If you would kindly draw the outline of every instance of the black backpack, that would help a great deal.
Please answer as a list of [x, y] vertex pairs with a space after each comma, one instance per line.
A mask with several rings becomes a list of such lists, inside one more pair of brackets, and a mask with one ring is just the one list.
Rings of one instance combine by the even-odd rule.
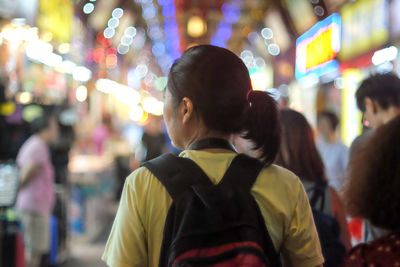
[[[317, 183], [312, 189], [312, 195], [310, 200], [310, 204], [312, 209], [314, 220], [316, 226], [320, 241], [323, 255], [325, 259], [324, 267], [332, 267], [341, 266], [343, 260], [346, 254], [346, 249], [343, 243], [340, 238], [340, 228], [339, 224], [335, 218], [324, 213], [323, 211], [325, 203], [325, 190], [327, 189], [327, 185], [324, 181], [323, 183]], [[319, 208], [315, 206], [317, 206], [318, 200], [321, 200]]]
[[143, 164], [147, 168], [153, 173], [164, 186], [172, 198], [173, 202], [168, 212], [165, 224], [159, 264], [160, 267], [170, 266], [174, 267], [193, 266], [217, 266], [221, 267], [236, 266], [246, 267], [271, 266], [281, 266], [279, 255], [275, 250], [259, 208], [250, 191], [263, 165], [260, 161], [241, 154], [235, 157], [219, 184], [214, 185], [200, 167], [190, 159], [178, 157], [172, 154], [166, 154]]

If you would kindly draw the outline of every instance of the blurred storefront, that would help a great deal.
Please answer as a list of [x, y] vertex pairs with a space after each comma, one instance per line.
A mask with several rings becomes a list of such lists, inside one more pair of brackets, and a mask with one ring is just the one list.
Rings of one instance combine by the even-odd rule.
[[341, 117], [341, 136], [345, 144], [350, 145], [354, 138], [361, 133], [363, 125], [361, 114], [357, 108], [354, 95], [361, 81], [372, 73], [379, 72], [397, 71], [398, 50], [396, 46], [398, 41], [395, 24], [396, 19], [395, 10], [398, 1], [374, 0], [364, 0], [366, 1], [348, 2], [344, 1], [334, 4], [329, 1], [325, 3], [329, 12], [336, 12], [321, 20], [297, 39], [296, 44], [296, 79], [289, 84], [289, 106], [304, 112], [311, 122], [315, 122], [317, 113], [325, 109], [333, 111]]

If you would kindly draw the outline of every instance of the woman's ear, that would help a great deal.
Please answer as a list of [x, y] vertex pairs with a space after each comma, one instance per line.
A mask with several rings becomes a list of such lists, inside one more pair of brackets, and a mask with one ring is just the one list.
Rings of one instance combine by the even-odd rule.
[[193, 103], [189, 98], [185, 97], [182, 100], [180, 109], [182, 117], [182, 122], [183, 124], [187, 124], [191, 119], [193, 117], [194, 109]]

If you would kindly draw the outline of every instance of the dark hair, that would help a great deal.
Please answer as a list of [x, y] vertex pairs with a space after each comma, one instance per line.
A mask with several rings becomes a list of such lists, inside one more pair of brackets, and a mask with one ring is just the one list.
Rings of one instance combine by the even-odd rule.
[[319, 112], [317, 116], [318, 117], [318, 121], [323, 118], [329, 119], [328, 120], [332, 130], [336, 130], [337, 126], [338, 126], [339, 122], [338, 118], [334, 112], [328, 111], [321, 111], [323, 112]]
[[276, 103], [269, 94], [259, 91], [253, 91], [247, 68], [240, 58], [230, 51], [226, 49], [210, 45], [199, 45], [189, 49], [172, 65], [169, 75], [167, 87], [174, 99], [177, 106], [184, 96], [192, 100], [195, 109], [209, 129], [223, 134], [244, 133], [244, 138], [252, 140], [256, 149], [261, 152], [261, 158], [267, 165], [272, 163], [279, 147], [280, 131], [279, 132], [278, 113]]
[[385, 110], [391, 106], [400, 107], [400, 80], [396, 74], [390, 73], [384, 74], [375, 74], [364, 80], [359, 87], [356, 93], [356, 100], [359, 108], [363, 113], [365, 110], [365, 98], [368, 97], [375, 101]]
[[276, 159], [276, 163], [294, 172], [300, 179], [315, 182], [325, 181], [324, 166], [319, 153], [316, 147], [312, 129], [303, 115], [296, 111], [289, 109], [284, 109], [280, 111], [280, 117], [282, 133], [282, 139], [281, 146]]
[[45, 130], [49, 127], [51, 119], [55, 118], [57, 117], [53, 114], [49, 114], [45, 113], [43, 115], [35, 119], [31, 122], [31, 129], [34, 135], [41, 132]]
[[400, 147], [400, 116], [398, 116], [377, 129], [375, 133], [352, 159], [349, 166], [349, 175], [350, 179], [344, 190], [344, 199], [348, 210], [352, 215], [362, 217], [371, 221], [371, 223], [379, 227], [395, 231], [400, 230]]

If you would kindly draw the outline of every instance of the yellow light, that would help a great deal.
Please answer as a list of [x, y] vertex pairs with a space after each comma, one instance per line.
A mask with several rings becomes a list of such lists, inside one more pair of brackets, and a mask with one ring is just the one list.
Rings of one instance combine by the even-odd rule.
[[66, 54], [70, 52], [70, 44], [68, 43], [63, 43], [59, 45], [58, 48], [59, 53], [64, 54]]
[[159, 100], [156, 108], [153, 113], [154, 115], [158, 116], [162, 116], [163, 114], [164, 107], [164, 103], [160, 101]]
[[118, 59], [116, 55], [112, 54], [108, 55], [107, 54], [106, 61], [106, 67], [110, 69], [115, 68], [118, 62]]
[[159, 116], [163, 115], [163, 102], [159, 101], [153, 97], [148, 97], [143, 100], [143, 108], [146, 112], [154, 115]]
[[76, 89], [76, 99], [80, 102], [82, 102], [86, 101], [88, 93], [87, 90], [86, 86], [82, 85], [80, 86]]
[[53, 34], [51, 32], [47, 32], [42, 35], [42, 40], [46, 42], [51, 42], [53, 38]]
[[136, 123], [141, 126], [143, 126], [147, 124], [148, 122], [148, 120], [149, 116], [147, 112], [144, 112], [142, 118], [138, 121]]
[[347, 69], [343, 71], [343, 88], [341, 91], [342, 104], [341, 115], [341, 138], [346, 145], [350, 145], [356, 136], [360, 133], [362, 128], [361, 121], [362, 114], [357, 107], [356, 100], [354, 96], [359, 84], [363, 80], [363, 75], [359, 69]]
[[16, 109], [16, 107], [14, 103], [12, 102], [7, 102], [0, 104], [0, 114], [6, 116], [8, 116], [14, 113]]
[[141, 120], [142, 120], [142, 119], [144, 115], [144, 110], [139, 106], [135, 106], [130, 109], [129, 114], [130, 118], [134, 121], [137, 122]]
[[256, 72], [250, 75], [253, 90], [262, 90], [267, 89], [267, 83], [268, 77], [262, 72]]
[[204, 18], [202, 18], [198, 16], [192, 16], [189, 20], [187, 24], [187, 31], [190, 36], [196, 38], [203, 36], [207, 31], [207, 25], [203, 19]]
[[16, 98], [19, 103], [24, 104], [29, 104], [32, 100], [32, 94], [28, 92], [22, 92], [18, 94], [17, 94]]
[[22, 28], [12, 28], [11, 26], [9, 27], [5, 27], [2, 32], [3, 38], [8, 41], [11, 45], [13, 47], [18, 47], [21, 42], [22, 41], [24, 36]]

